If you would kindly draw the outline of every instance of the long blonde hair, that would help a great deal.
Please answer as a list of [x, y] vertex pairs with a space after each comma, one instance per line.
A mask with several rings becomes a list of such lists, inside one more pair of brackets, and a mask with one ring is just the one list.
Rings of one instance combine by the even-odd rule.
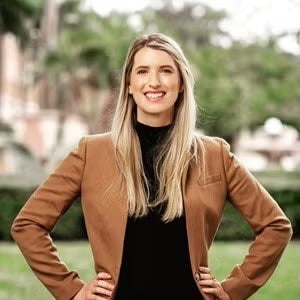
[[136, 114], [136, 105], [132, 97], [129, 93], [130, 76], [134, 60], [135, 54], [144, 47], [165, 51], [173, 58], [179, 71], [184, 89], [179, 95], [176, 102], [174, 120], [167, 138], [160, 152], [159, 156], [155, 161], [155, 169], [158, 177], [159, 187], [158, 193], [153, 205], [164, 204], [165, 209], [162, 220], [166, 222], [170, 221], [183, 214], [183, 206], [182, 183], [183, 175], [187, 170], [191, 160], [197, 152], [197, 148], [194, 133], [196, 121], [196, 105], [194, 97], [194, 78], [187, 60], [179, 45], [172, 38], [160, 33], [143, 35], [135, 39], [127, 54], [123, 69], [117, 105], [112, 124], [112, 135], [117, 163], [127, 188], [128, 206], [128, 212], [130, 216], [138, 217], [145, 216], [148, 212], [150, 206], [149, 199], [149, 186], [144, 171], [140, 146], [137, 134], [135, 130]]

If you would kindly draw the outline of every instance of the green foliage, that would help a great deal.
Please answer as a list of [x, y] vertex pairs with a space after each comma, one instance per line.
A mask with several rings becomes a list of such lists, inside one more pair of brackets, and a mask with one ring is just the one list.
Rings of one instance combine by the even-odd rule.
[[[299, 180], [300, 176], [299, 172], [284, 172], [277, 170], [267, 170], [262, 172], [256, 172], [253, 174], [259, 182], [261, 182], [285, 213], [292, 223], [294, 234], [294, 238], [300, 238], [300, 182]], [[244, 239], [250, 239], [254, 236], [250, 228], [250, 227], [232, 205], [228, 203], [225, 207], [225, 211], [223, 217], [222, 222], [217, 235], [217, 239], [223, 240]]]
[[13, 128], [7, 123], [2, 121], [0, 121], [0, 134], [4, 134], [8, 135], [8, 136], [13, 134], [14, 132]]
[[249, 240], [253, 238], [254, 236], [253, 232], [252, 232], [250, 227], [238, 212], [234, 209], [232, 205], [228, 203], [226, 203], [222, 221], [217, 234], [216, 239], [225, 241], [228, 240]]
[[54, 229], [52, 235], [54, 239], [61, 240], [75, 240], [86, 239], [86, 234], [83, 216], [81, 208], [80, 200], [78, 198], [72, 205], [66, 213], [62, 216], [57, 224]]
[[[170, 1], [165, 1], [160, 9], [150, 8], [132, 13], [121, 13], [113, 12], [107, 16], [102, 16], [90, 11], [81, 10], [82, 0], [68, 0], [61, 2], [59, 11], [60, 21], [57, 48], [45, 53], [45, 58], [42, 72], [50, 80], [54, 80], [53, 85], [59, 90], [71, 89], [72, 100], [61, 99], [54, 105], [63, 110], [74, 105], [62, 105], [62, 102], [78, 101], [77, 95], [81, 95], [83, 84], [93, 90], [108, 89], [113, 93], [118, 86], [122, 66], [129, 46], [135, 36], [141, 33], [162, 32], [170, 35], [176, 39], [183, 48], [193, 68], [196, 79], [196, 98], [199, 106], [198, 127], [210, 135], [220, 136], [230, 140], [243, 128], [251, 129], [262, 124], [268, 117], [276, 117], [300, 130], [299, 106], [300, 90], [300, 77], [299, 58], [279, 51], [274, 37], [270, 37], [270, 42], [258, 41], [247, 46], [231, 40], [229, 34], [222, 31], [220, 24], [226, 17], [225, 11], [216, 11], [204, 4], [188, 2], [179, 9]], [[97, 107], [93, 98], [81, 100], [77, 110], [87, 121], [96, 117], [86, 107]], [[219, 38], [233, 43], [230, 47], [224, 48], [220, 45]], [[61, 94], [55, 98], [64, 98]], [[84, 102], [90, 103], [84, 106]]]
[[10, 32], [16, 34], [17, 38], [18, 36], [22, 42], [24, 42], [29, 39], [30, 32], [30, 28], [28, 26], [29, 22], [34, 28], [37, 23], [41, 15], [43, 0], [15, 0], [7, 1], [9, 0], [4, 0], [0, 2], [0, 34]]
[[[86, 69], [86, 74], [93, 71], [97, 75], [101, 88], [109, 87], [114, 89], [115, 80], [112, 80], [112, 76], [115, 76], [121, 70], [128, 46], [134, 36], [134, 32], [128, 22], [128, 16], [120, 14], [107, 17], [102, 17], [93, 12], [89, 12], [78, 10], [76, 3], [79, 1], [67, 1], [60, 7], [61, 23], [61, 28], [59, 34], [59, 43], [58, 48], [47, 53], [44, 61], [46, 70], [61, 75], [72, 77], [76, 76], [78, 70]], [[70, 15], [75, 16], [74, 23], [70, 24], [67, 21]], [[81, 80], [80, 76], [77, 77], [79, 83]]]
[[[0, 240], [11, 240], [10, 231], [12, 222], [23, 205], [33, 191], [33, 188], [25, 188], [21, 189], [11, 188], [0, 188], [0, 204], [1, 208], [0, 213]], [[86, 239], [86, 234], [81, 206], [79, 199], [74, 202], [70, 208], [60, 219], [54, 229], [52, 236], [56, 239], [73, 240]], [[219, 240], [248, 240], [253, 238], [253, 234], [249, 226], [237, 211], [228, 203], [225, 207], [223, 218], [216, 238]], [[291, 221], [293, 226], [295, 239], [300, 237], [300, 205], [299, 201], [300, 197], [300, 190], [298, 185], [298, 188], [290, 189], [272, 189], [268, 188], [270, 193], [278, 203]]]
[[10, 240], [11, 238], [10, 234], [10, 230], [12, 222], [16, 215], [19, 210], [20, 210], [24, 203], [24, 199], [27, 199], [33, 191], [32, 189], [18, 189], [2, 188], [0, 191], [0, 208], [1, 206], [0, 215], [0, 240]]
[[215, 11], [201, 4], [189, 3], [179, 10], [173, 7], [171, 1], [166, 1], [165, 7], [157, 10], [148, 10], [143, 13], [144, 31], [149, 31], [155, 23], [155, 30], [169, 34], [177, 39], [183, 48], [192, 65], [196, 80], [196, 94], [199, 110], [197, 126], [208, 134], [223, 137], [230, 141], [243, 128], [251, 129], [263, 123], [268, 117], [277, 117], [287, 124], [295, 126], [300, 131], [300, 121], [299, 117], [300, 111], [299, 101], [300, 95], [300, 87], [299, 83], [300, 77], [299, 58], [280, 51], [277, 46], [275, 37], [270, 38], [270, 42], [259, 41], [246, 45], [231, 40], [232, 46], [224, 48], [218, 44], [216, 37], [231, 41], [230, 37], [220, 29], [220, 24], [226, 16], [223, 11]]
[[[251, 129], [262, 124], [268, 117], [276, 117], [300, 130], [300, 108], [299, 104], [300, 92], [300, 77], [299, 58], [278, 50], [276, 37], [271, 37], [269, 42], [256, 41], [248, 45], [233, 41], [229, 35], [221, 29], [220, 23], [227, 17], [224, 11], [217, 11], [203, 4], [188, 2], [179, 9], [170, 1], [164, 1], [159, 9], [151, 8], [132, 13], [121, 13], [113, 12], [107, 16], [101, 16], [94, 12], [81, 9], [82, 0], [68, 0], [60, 2], [58, 45], [56, 49], [34, 49], [40, 58], [45, 54], [44, 66], [36, 67], [38, 78], [47, 78], [58, 91], [72, 90], [70, 100], [62, 99], [53, 105], [63, 110], [78, 105], [62, 105], [62, 102], [78, 101], [77, 95], [82, 95], [81, 87], [87, 84], [92, 90], [108, 89], [114, 92], [118, 86], [121, 70], [128, 47], [135, 36], [141, 33], [162, 32], [173, 36], [183, 48], [193, 67], [196, 79], [196, 94], [199, 108], [198, 127], [209, 134], [223, 137], [230, 140], [243, 128]], [[26, 30], [27, 35], [34, 26], [27, 27], [24, 20], [30, 20], [30, 23], [41, 23], [41, 11], [46, 2], [31, 0], [22, 1], [15, 0], [0, 2], [0, 24], [3, 32], [10, 31], [15, 32], [20, 38], [24, 35], [16, 30]], [[78, 112], [88, 120], [93, 118], [83, 102], [94, 103], [94, 99], [81, 99], [82, 103], [78, 107]], [[221, 47], [220, 38], [233, 43], [229, 48]], [[57, 98], [65, 98], [58, 92]]]
[[300, 201], [299, 203], [300, 195], [300, 191], [299, 189], [294, 191], [288, 190], [272, 191], [271, 193], [274, 198], [278, 200], [278, 202], [281, 207], [285, 212], [289, 218], [292, 224], [294, 233], [294, 237], [300, 238]]
[[[254, 237], [254, 235], [250, 227], [232, 205], [228, 203], [225, 207], [224, 215], [216, 238], [219, 240], [248, 240]], [[274, 189], [272, 190], [268, 189], [270, 193], [277, 202], [282, 209], [290, 220], [292, 224], [293, 228], [293, 235], [295, 239], [300, 237], [300, 192], [299, 186], [297, 190]]]
[[214, 38], [221, 35], [227, 35], [221, 30], [219, 25], [226, 15], [224, 11], [216, 11], [210, 8], [209, 6], [199, 3], [186, 2], [181, 9], [174, 7], [173, 1], [164, 1], [164, 6], [159, 9], [151, 9], [149, 8], [142, 13], [142, 15], [144, 26], [143, 31], [146, 32], [153, 31], [153, 27], [164, 33], [175, 37], [186, 50], [193, 51], [198, 51], [199, 47], [211, 44]]
[[[11, 240], [12, 238], [10, 232], [11, 226], [13, 221], [22, 207], [35, 189], [36, 188], [30, 187], [22, 189], [12, 188], [3, 188], [3, 186], [0, 190], [0, 240]], [[72, 240], [77, 239], [82, 239], [86, 238], [86, 234], [80, 202], [79, 200], [76, 200], [67, 212], [61, 218], [58, 222], [53, 231], [52, 236], [56, 239]]]
[[287, 124], [293, 123], [300, 130], [298, 118], [293, 112], [298, 110], [295, 99], [299, 98], [300, 92], [299, 84], [300, 76], [299, 70], [296, 66], [296, 59], [280, 52], [274, 48], [256, 45], [252, 45], [247, 47], [237, 46], [227, 49], [218, 48], [210, 46], [203, 47], [200, 51], [192, 53], [192, 61], [196, 76], [196, 89], [198, 104], [200, 108], [198, 120], [198, 126], [211, 135], [233, 138], [241, 128], [253, 128], [268, 118], [273, 116], [277, 117]]
[[120, 14], [107, 17], [102, 17], [94, 12], [84, 11], [78, 8], [80, 1], [74, 0], [63, 2], [60, 8], [60, 23], [58, 35], [58, 44], [57, 48], [46, 51], [42, 66], [40, 66], [39, 77], [44, 78], [53, 86], [53, 95], [57, 95], [46, 104], [58, 109], [62, 112], [62, 115], [69, 113], [71, 110], [82, 117], [89, 129], [90, 133], [94, 133], [96, 128], [99, 124], [99, 106], [102, 107], [101, 101], [99, 95], [104, 90], [112, 93], [118, 85], [122, 67], [128, 46], [134, 36], [134, 32], [128, 22], [128, 15], [124, 15]]

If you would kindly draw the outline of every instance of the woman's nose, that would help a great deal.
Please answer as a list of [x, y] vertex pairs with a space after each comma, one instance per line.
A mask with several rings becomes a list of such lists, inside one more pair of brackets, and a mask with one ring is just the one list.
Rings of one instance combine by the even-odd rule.
[[153, 88], [157, 88], [160, 87], [161, 83], [160, 82], [159, 75], [155, 73], [151, 73], [150, 75], [149, 82], [149, 86]]

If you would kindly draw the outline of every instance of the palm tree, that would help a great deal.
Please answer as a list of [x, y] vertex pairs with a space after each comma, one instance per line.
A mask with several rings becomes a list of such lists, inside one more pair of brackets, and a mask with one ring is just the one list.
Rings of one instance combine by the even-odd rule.
[[[93, 12], [82, 11], [79, 7], [68, 5], [68, 1], [63, 3], [60, 9], [61, 13], [61, 22], [58, 46], [55, 50], [48, 52], [45, 59], [45, 73], [52, 74], [57, 80], [57, 85], [64, 94], [57, 98], [57, 105], [61, 110], [66, 112], [72, 110], [82, 116], [88, 125], [90, 132], [103, 131], [109, 127], [109, 121], [105, 122], [98, 116], [103, 115], [108, 116], [109, 112], [114, 111], [114, 103], [112, 94], [115, 89], [118, 81], [118, 77], [127, 49], [128, 45], [134, 34], [133, 30], [128, 24], [127, 19], [128, 15], [111, 15], [105, 18], [100, 16]], [[106, 99], [100, 97], [103, 93]], [[101, 101], [108, 105], [101, 105]], [[72, 21], [72, 27], [68, 22]], [[76, 0], [71, 1], [73, 5]]]
[[[39, 19], [41, 11], [42, 5], [42, 0], [2, 0], [0, 3], [0, 59], [2, 56], [2, 46], [3, 36], [7, 33], [11, 33], [16, 36], [20, 43], [20, 47], [24, 50], [28, 44], [32, 43], [32, 36], [34, 29], [38, 27], [39, 23]], [[2, 78], [2, 71], [1, 58], [0, 61], [0, 79]], [[0, 110], [1, 108], [1, 79], [0, 82]]]
[[0, 36], [8, 32], [12, 33], [18, 37], [23, 45], [30, 39], [30, 32], [33, 28], [37, 26], [42, 6], [42, 0], [2, 0], [0, 3]]

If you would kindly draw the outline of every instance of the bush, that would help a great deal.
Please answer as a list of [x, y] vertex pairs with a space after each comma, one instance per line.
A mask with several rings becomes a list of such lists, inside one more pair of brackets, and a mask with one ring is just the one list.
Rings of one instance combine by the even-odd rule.
[[1, 206], [0, 213], [0, 240], [11, 240], [10, 230], [13, 220], [21, 208], [24, 204], [24, 199], [27, 199], [33, 191], [33, 189], [22, 189], [2, 188], [0, 191], [0, 208]]
[[[216, 238], [220, 240], [225, 240], [248, 239], [253, 238], [253, 234], [251, 229], [247, 222], [246, 222], [231, 204], [227, 203], [225, 206], [225, 209], [222, 221]], [[293, 238], [300, 238], [300, 190], [270, 190], [269, 188], [269, 192], [277, 202], [282, 209], [290, 220], [292, 224], [294, 232]]]
[[[35, 188], [20, 189], [12, 188], [1, 188], [0, 191], [0, 240], [12, 240], [10, 232], [11, 227], [13, 221], [22, 207], [33, 192]], [[76, 239], [86, 239], [86, 234], [80, 202], [78, 198], [73, 204], [67, 212], [60, 219], [54, 229], [51, 236], [55, 239], [73, 240]]]
[[252, 239], [253, 237], [253, 233], [249, 225], [248, 224], [231, 204], [227, 203], [226, 203], [223, 216], [222, 221], [217, 234], [216, 239], [219, 240], [245, 240]]
[[271, 195], [275, 198], [290, 220], [292, 224], [294, 232], [294, 237], [300, 238], [300, 189], [297, 190], [282, 190], [270, 191]]
[[67, 212], [61, 217], [54, 229], [52, 235], [53, 238], [63, 240], [85, 239], [87, 238], [82, 211], [81, 206], [80, 199], [76, 199]]
[[[22, 188], [18, 189], [14, 188], [0, 188], [0, 240], [11, 240], [10, 229], [13, 221], [17, 214], [31, 194], [35, 188]], [[54, 229], [52, 236], [55, 239], [71, 240], [86, 239], [86, 232], [80, 202], [78, 198], [73, 204], [67, 212], [60, 219]], [[216, 238], [219, 240], [253, 239], [253, 234], [249, 226], [241, 216], [230, 204], [226, 204], [222, 221]], [[274, 197], [291, 221], [294, 229], [294, 238], [300, 238], [300, 189], [296, 190], [269, 190], [270, 194]]]

